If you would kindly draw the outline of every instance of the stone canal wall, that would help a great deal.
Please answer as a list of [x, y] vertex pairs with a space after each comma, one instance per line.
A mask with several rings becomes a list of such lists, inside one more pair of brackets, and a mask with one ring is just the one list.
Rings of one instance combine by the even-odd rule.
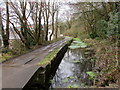
[[30, 88], [31, 89], [32, 88], [36, 90], [45, 90], [49, 89], [50, 83], [50, 81], [54, 76], [59, 65], [67, 50], [69, 45], [71, 44], [72, 40], [70, 40], [63, 45], [65, 46], [60, 47], [57, 54], [56, 54], [52, 60], [49, 61], [52, 61], [48, 64], [44, 66], [40, 66], [36, 72], [25, 86], [23, 89], [24, 90], [26, 90], [27, 87], [27, 90]]

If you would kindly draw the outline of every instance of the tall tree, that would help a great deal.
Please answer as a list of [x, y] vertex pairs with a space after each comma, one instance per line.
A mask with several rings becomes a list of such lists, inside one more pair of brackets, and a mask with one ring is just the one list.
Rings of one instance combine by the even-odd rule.
[[8, 0], [6, 2], [6, 15], [7, 19], [6, 24], [6, 43], [4, 44], [6, 48], [7, 47], [8, 49], [9, 45], [9, 11]]
[[52, 35], [55, 36], [54, 34], [56, 34], [55, 29], [55, 16], [58, 16], [58, 10], [59, 6], [58, 5], [58, 1], [51, 1], [51, 10], [50, 14], [51, 12], [52, 25], [52, 32], [50, 36], [50, 41], [52, 39]]
[[19, 8], [20, 8], [18, 11], [18, 3], [16, 3], [10, 2], [10, 5], [16, 15], [16, 16], [20, 23], [20, 31], [15, 27], [14, 23], [11, 22], [11, 24], [12, 24], [15, 31], [19, 36], [20, 37], [22, 42], [25, 44], [26, 48], [30, 49], [30, 44], [28, 38], [28, 32], [31, 30], [28, 30], [27, 24], [28, 26], [26, 15], [26, 10], [27, 2], [21, 1], [19, 1]]
[[52, 38], [53, 33], [54, 35], [54, 31], [55, 29], [54, 24], [55, 12], [55, 2], [52, 2], [52, 8], [51, 12], [52, 24], [52, 32], [50, 36], [50, 41]]
[[0, 11], [0, 33], [2, 37], [0, 38], [1, 40], [0, 44], [1, 42], [1, 46], [2, 44], [4, 34], [4, 30], [2, 20], [1, 9]]
[[48, 36], [49, 24], [50, 12], [50, 0], [49, 0], [45, 2], [44, 2], [43, 6], [44, 5], [43, 11], [44, 9], [43, 13], [44, 23], [45, 37], [45, 40], [48, 41]]
[[8, 1], [5, 2], [6, 6], [6, 15], [5, 13], [6, 17], [6, 29], [4, 29], [3, 25], [1, 12], [0, 11], [0, 16], [1, 20], [0, 18], [1, 26], [2, 33], [3, 43], [5, 48], [9, 48], [9, 8]]
[[57, 10], [56, 15], [56, 24], [55, 22], [56, 26], [55, 24], [56, 28], [55, 33], [55, 37], [57, 40], [58, 36], [58, 26], [59, 22], [58, 24], [58, 18], [59, 10]]
[[[39, 18], [38, 29], [38, 44], [41, 44], [40, 40], [41, 39], [43, 38], [41, 37], [43, 33], [42, 32], [42, 23], [41, 25], [42, 14], [43, 2], [40, 2], [40, 6], [38, 20]], [[44, 40], [41, 40], [41, 42], [42, 41]]]

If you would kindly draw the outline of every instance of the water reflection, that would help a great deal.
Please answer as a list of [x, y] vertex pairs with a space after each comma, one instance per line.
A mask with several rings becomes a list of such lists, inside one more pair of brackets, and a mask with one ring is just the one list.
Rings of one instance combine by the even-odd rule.
[[68, 50], [65, 55], [60, 64], [57, 70], [52, 82], [51, 88], [66, 88], [70, 86], [74, 87], [75, 85], [78, 89], [78, 87], [84, 87], [84, 85], [90, 85], [90, 81], [87, 74], [86, 73], [86, 72], [91, 70], [92, 68], [92, 63], [86, 59], [85, 60], [84, 54], [84, 50], [76, 49], [78, 50]]

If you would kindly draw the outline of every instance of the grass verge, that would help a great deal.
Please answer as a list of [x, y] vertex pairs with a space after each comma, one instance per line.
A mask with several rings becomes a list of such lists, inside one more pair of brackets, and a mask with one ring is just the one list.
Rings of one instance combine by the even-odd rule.
[[43, 60], [39, 62], [39, 65], [47, 65], [49, 62], [50, 64], [50, 62], [55, 56], [58, 52], [59, 50], [59, 48], [56, 48], [56, 49], [48, 54]]
[[0, 58], [0, 62], [2, 62], [12, 57], [11, 55], [6, 54], [2, 56], [1, 54]]

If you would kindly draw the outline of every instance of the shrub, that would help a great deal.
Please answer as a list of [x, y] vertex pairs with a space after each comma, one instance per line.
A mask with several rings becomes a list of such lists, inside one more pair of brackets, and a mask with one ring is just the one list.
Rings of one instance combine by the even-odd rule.
[[12, 45], [10, 47], [13, 54], [14, 55], [19, 55], [24, 53], [28, 51], [27, 50], [23, 44], [20, 40], [12, 40], [10, 45]]

